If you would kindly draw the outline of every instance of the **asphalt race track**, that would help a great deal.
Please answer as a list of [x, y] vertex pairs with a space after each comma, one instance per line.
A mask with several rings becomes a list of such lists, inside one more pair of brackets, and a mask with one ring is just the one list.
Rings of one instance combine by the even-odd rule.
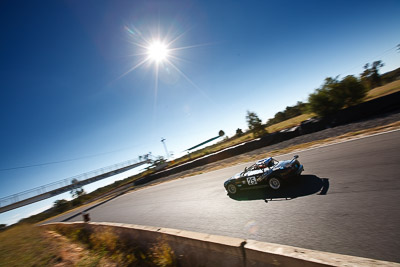
[[[173, 228], [220, 235], [245, 238], [318, 250], [390, 261], [400, 262], [400, 130], [370, 137], [304, 151], [298, 153], [300, 162], [304, 165], [305, 171], [299, 181], [280, 192], [273, 192], [268, 189], [244, 191], [235, 198], [231, 198], [226, 194], [223, 183], [227, 178], [244, 169], [249, 164], [244, 164], [183, 179], [175, 180], [128, 193], [90, 210], [91, 220], [99, 222], [117, 222]], [[277, 157], [278, 160], [291, 158], [293, 154]], [[59, 222], [68, 216], [58, 217]], [[70, 220], [82, 220], [80, 216]]]

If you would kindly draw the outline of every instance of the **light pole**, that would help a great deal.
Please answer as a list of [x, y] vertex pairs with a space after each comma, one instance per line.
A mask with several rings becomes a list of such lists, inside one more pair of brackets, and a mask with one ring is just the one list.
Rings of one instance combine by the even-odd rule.
[[168, 159], [169, 159], [169, 155], [165, 142], [166, 139], [164, 138], [162, 138], [161, 141], [163, 144], [166, 152], [167, 158]]

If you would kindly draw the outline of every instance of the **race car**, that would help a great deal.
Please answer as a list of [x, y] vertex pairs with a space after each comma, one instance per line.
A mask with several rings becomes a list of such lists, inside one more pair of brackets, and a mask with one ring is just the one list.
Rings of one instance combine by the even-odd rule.
[[249, 189], [265, 187], [269, 187], [274, 190], [280, 189], [283, 183], [290, 180], [294, 177], [299, 176], [304, 171], [304, 167], [298, 162], [298, 155], [295, 155], [292, 160], [278, 161], [271, 157], [260, 160], [250, 166], [245, 168], [244, 171], [237, 174], [225, 181], [224, 186], [229, 195], [233, 195], [242, 189]]

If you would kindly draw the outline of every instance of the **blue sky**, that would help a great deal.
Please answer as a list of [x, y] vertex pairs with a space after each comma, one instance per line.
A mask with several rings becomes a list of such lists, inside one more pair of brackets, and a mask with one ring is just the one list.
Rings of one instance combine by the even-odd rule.
[[[167, 148], [175, 154], [217, 135], [221, 129], [231, 136], [237, 128], [246, 129], [246, 110], [254, 111], [265, 122], [277, 112], [299, 101], [306, 101], [309, 94], [322, 83], [325, 77], [361, 73], [363, 64], [377, 60], [384, 60], [383, 72], [400, 67], [400, 55], [394, 47], [400, 43], [400, 1], [378, 1], [1, 1], [0, 6], [0, 73], [1, 77], [0, 102], [1, 133], [0, 144], [0, 198], [8, 195], [133, 158], [151, 151], [153, 155], [165, 155], [160, 137], [166, 138]], [[169, 40], [179, 37], [169, 48], [183, 48], [174, 52], [171, 60], [178, 69], [160, 67], [156, 86], [155, 66], [149, 62], [123, 76], [145, 56], [131, 56], [142, 51], [135, 43], [141, 42], [138, 32], [146, 39], [151, 39], [158, 35]], [[0, 222], [9, 223], [49, 205], [66, 194], [37, 204], [0, 215]], [[5, 170], [11, 168], [60, 161], [65, 162], [28, 168]], [[118, 178], [113, 178], [88, 188], [88, 191]]]

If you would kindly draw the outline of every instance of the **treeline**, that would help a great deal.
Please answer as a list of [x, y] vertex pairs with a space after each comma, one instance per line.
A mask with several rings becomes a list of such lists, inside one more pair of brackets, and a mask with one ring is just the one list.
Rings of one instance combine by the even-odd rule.
[[[265, 127], [273, 125], [304, 114], [314, 114], [321, 118], [333, 114], [341, 109], [346, 108], [361, 103], [365, 98], [369, 90], [397, 80], [400, 76], [400, 68], [381, 75], [379, 73], [380, 68], [384, 66], [383, 62], [379, 60], [370, 64], [368, 63], [364, 65], [364, 70], [359, 76], [349, 75], [341, 79], [338, 77], [327, 77], [322, 85], [309, 95], [307, 103], [299, 102], [293, 106], [289, 106], [283, 111], [277, 112], [274, 117], [270, 119], [263, 125], [256, 113], [247, 110], [246, 120], [248, 124], [249, 130], [256, 137], [263, 136], [266, 132]], [[241, 129], [237, 129], [236, 136], [241, 136], [243, 133]]]
[[323, 84], [312, 93], [308, 98], [308, 103], [297, 102], [297, 104], [293, 106], [289, 106], [283, 111], [276, 113], [275, 116], [267, 121], [266, 126], [272, 125], [306, 113], [314, 113], [319, 117], [323, 117], [334, 113], [343, 108], [358, 104], [363, 101], [369, 90], [394, 81], [400, 77], [400, 68], [382, 75], [379, 74], [379, 69], [385, 65], [380, 59], [370, 64], [368, 63], [364, 65], [364, 70], [359, 76], [349, 75], [340, 80], [338, 76], [334, 78], [330, 77], [326, 78]]
[[279, 112], [275, 114], [274, 118], [269, 119], [266, 124], [267, 127], [289, 119], [303, 114], [306, 110], [307, 106], [308, 105], [304, 103], [299, 101], [295, 106], [289, 106], [283, 111]]

